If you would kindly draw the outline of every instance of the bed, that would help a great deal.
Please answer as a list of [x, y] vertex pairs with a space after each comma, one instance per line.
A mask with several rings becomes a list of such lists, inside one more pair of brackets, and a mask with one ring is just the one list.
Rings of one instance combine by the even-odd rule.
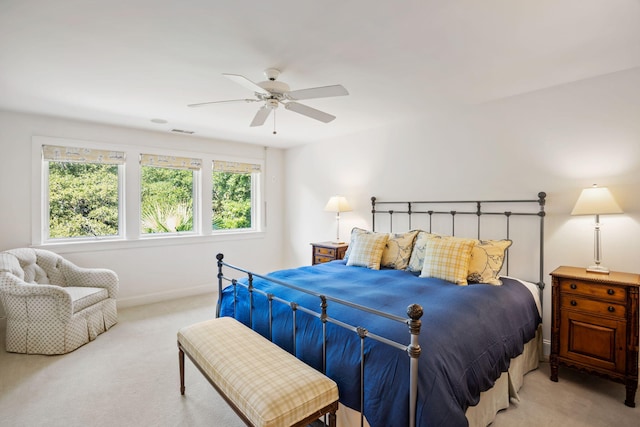
[[[499, 410], [508, 406], [510, 397], [516, 397], [525, 373], [537, 367], [540, 346], [542, 273], [545, 194], [540, 192], [537, 199], [526, 200], [382, 202], [372, 197], [372, 230], [353, 229], [347, 259], [260, 275], [228, 263], [218, 254], [219, 297], [216, 315], [234, 317], [337, 382], [340, 393], [339, 425], [404, 426], [447, 426], [488, 425]], [[497, 273], [502, 269], [509, 275], [514, 221], [516, 217], [526, 218], [527, 227], [535, 224], [536, 245], [522, 244], [527, 272], [535, 270], [539, 275], [537, 280], [523, 280]], [[474, 223], [474, 238], [458, 237], [455, 229], [469, 229], [459, 221], [466, 216]], [[487, 256], [482, 260], [489, 271], [472, 274], [471, 258], [478, 262], [481, 251]], [[500, 239], [488, 240], [485, 233], [496, 233], [496, 228], [502, 228]], [[434, 232], [439, 221], [448, 229], [446, 234]], [[483, 219], [500, 218], [487, 226], [483, 226]], [[451, 251], [455, 252], [455, 269], [451, 268]], [[516, 210], [512, 207], [527, 206], [526, 210]]]

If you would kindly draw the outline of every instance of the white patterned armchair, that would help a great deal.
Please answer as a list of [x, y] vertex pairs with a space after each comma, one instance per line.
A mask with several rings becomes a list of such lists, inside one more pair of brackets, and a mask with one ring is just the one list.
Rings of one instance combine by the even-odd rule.
[[116, 300], [118, 289], [118, 278], [115, 272], [105, 269], [80, 268], [54, 252], [38, 249], [22, 248], [0, 252], [0, 300], [7, 315], [6, 340], [6, 348], [7, 352], [46, 354], [62, 354], [70, 352], [94, 339], [117, 322]]

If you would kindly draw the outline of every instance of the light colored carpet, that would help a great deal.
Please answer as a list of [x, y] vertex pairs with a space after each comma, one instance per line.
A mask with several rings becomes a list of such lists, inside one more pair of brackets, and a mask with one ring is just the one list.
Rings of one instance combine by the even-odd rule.
[[[191, 363], [186, 361], [186, 396], [180, 396], [176, 332], [180, 327], [214, 317], [215, 296], [206, 295], [119, 310], [119, 324], [92, 342], [65, 356], [22, 355], [4, 352], [5, 321], [0, 319], [0, 426], [22, 427], [139, 426], [203, 426], [238, 427], [244, 425]], [[521, 402], [498, 414], [494, 427], [530, 426], [595, 427], [604, 426], [640, 426], [640, 408], [629, 408], [622, 403], [625, 396], [624, 386], [604, 379], [561, 368], [559, 383], [550, 382], [548, 365], [543, 363], [540, 369], [527, 375], [524, 386], [520, 392]]]

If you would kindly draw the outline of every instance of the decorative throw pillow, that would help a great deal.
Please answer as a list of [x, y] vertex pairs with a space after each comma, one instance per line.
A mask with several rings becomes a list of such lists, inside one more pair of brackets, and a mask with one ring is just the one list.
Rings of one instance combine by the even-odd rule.
[[385, 233], [359, 233], [350, 244], [351, 252], [347, 262], [347, 266], [357, 266], [364, 267], [376, 270], [380, 270], [380, 263], [385, 246], [389, 236]]
[[408, 231], [410, 232], [390, 234], [382, 255], [381, 264], [382, 267], [391, 268], [401, 270], [406, 269], [408, 265], [416, 236], [420, 230]]
[[356, 237], [360, 234], [365, 234], [372, 233], [372, 232], [367, 230], [356, 227], [354, 227], [351, 232], [350, 237], [350, 243], [345, 253], [344, 259], [347, 261], [351, 253], [353, 243], [354, 243]]
[[472, 250], [467, 280], [470, 282], [483, 283], [494, 285], [502, 285], [498, 275], [503, 265], [506, 251], [512, 244], [512, 240], [477, 240], [475, 245]]
[[413, 248], [407, 268], [407, 270], [416, 273], [421, 273], [423, 267], [425, 255], [426, 242], [430, 239], [444, 237], [439, 235], [430, 233], [420, 230], [417, 235], [415, 239]]
[[467, 278], [472, 249], [473, 249], [476, 240], [451, 237], [445, 238], [435, 238], [427, 239], [425, 247], [425, 253], [424, 264], [421, 272], [420, 277], [431, 277], [446, 280], [461, 285], [468, 285]]

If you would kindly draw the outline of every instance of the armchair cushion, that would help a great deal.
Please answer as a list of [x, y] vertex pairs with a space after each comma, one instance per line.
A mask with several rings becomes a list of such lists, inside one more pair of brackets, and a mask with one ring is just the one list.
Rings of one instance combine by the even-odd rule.
[[72, 301], [73, 313], [77, 313], [88, 307], [108, 298], [108, 293], [106, 289], [89, 287], [68, 287], [64, 290], [70, 295]]
[[0, 300], [7, 314], [7, 332], [6, 351], [22, 353], [55, 354], [67, 353], [92, 340], [107, 330], [117, 322], [116, 300], [118, 289], [118, 278], [114, 271], [100, 268], [95, 269], [79, 267], [57, 254], [46, 250], [26, 248], [0, 252]]
[[103, 288], [107, 291], [109, 298], [117, 298], [119, 283], [117, 275], [111, 270], [100, 268], [83, 268], [75, 265], [66, 260], [62, 260], [62, 264], [60, 266], [60, 270], [66, 281], [66, 289], [68, 290], [73, 287], [96, 287]]

